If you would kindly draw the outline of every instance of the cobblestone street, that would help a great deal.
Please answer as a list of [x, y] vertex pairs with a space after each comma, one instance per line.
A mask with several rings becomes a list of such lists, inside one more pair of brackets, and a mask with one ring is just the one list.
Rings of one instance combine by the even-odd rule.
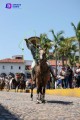
[[0, 120], [80, 120], [80, 98], [72, 97], [52, 96], [54, 95], [46, 95], [46, 101], [48, 101], [44, 104], [36, 104], [36, 96], [34, 93], [34, 99], [32, 102], [30, 98], [30, 93], [23, 93], [7, 92], [3, 91], [1, 92], [0, 93]]

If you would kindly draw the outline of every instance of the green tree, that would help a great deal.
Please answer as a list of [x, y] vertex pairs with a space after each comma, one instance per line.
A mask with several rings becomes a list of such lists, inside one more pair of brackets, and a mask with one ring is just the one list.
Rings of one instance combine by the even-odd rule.
[[52, 47], [51, 41], [47, 36], [47, 34], [41, 34], [40, 37], [40, 44], [41, 48], [46, 49], [46, 52], [47, 54], [46, 55], [48, 60], [49, 56], [49, 50], [53, 48]]
[[75, 32], [76, 38], [78, 42], [79, 46], [79, 64], [80, 62], [80, 21], [77, 25], [77, 27], [75, 26], [73, 22], [71, 24], [73, 27]]
[[56, 76], [57, 74], [57, 67], [58, 55], [58, 50], [57, 52], [59, 44], [61, 40], [60, 38], [61, 38], [63, 33], [65, 32], [61, 31], [56, 34], [55, 35], [54, 30], [50, 30], [51, 34], [52, 32], [53, 37], [52, 44], [54, 47], [55, 54], [56, 64]]
[[[74, 61], [74, 59], [72, 58], [76, 58], [75, 57], [77, 50], [77, 46], [75, 42], [74, 44], [74, 40], [71, 38], [73, 37], [69, 38], [62, 38], [64, 39], [60, 42], [58, 50], [61, 58], [62, 58], [62, 63], [64, 67], [64, 57], [66, 61], [66, 65], [67, 64], [67, 60], [71, 65], [71, 63], [74, 64], [70, 61]], [[72, 57], [72, 56], [73, 56], [73, 57]]]

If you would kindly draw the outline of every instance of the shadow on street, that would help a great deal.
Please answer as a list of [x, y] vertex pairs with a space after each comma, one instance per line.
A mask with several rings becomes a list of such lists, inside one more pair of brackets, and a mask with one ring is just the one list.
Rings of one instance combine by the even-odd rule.
[[64, 101], [60, 101], [50, 100], [52, 101], [47, 101], [47, 103], [53, 103], [65, 105], [73, 105], [73, 102]]
[[20, 120], [20, 119], [8, 110], [6, 110], [8, 109], [0, 104], [0, 120]]

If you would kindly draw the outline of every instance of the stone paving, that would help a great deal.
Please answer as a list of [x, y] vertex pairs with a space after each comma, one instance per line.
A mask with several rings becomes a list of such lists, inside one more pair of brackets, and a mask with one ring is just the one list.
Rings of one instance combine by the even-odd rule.
[[46, 101], [48, 101], [44, 104], [40, 103], [42, 104], [36, 104], [36, 96], [34, 93], [34, 99], [32, 102], [30, 98], [30, 93], [20, 93], [10, 92], [0, 91], [0, 120], [80, 120], [80, 98], [72, 97], [52, 96], [54, 95], [46, 95]]

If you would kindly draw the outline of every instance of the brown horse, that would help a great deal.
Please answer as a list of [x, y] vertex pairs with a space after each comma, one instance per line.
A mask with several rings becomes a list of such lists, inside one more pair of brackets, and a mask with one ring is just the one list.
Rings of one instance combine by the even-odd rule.
[[[50, 75], [50, 71], [49, 67], [47, 63], [46, 56], [46, 51], [43, 49], [42, 49], [39, 51], [39, 55], [40, 59], [38, 65], [36, 65], [34, 69], [35, 73], [34, 79], [35, 78], [34, 80], [33, 78], [33, 83], [35, 79], [36, 83], [37, 91], [37, 103], [41, 103], [40, 102], [44, 103], [45, 101], [45, 88], [47, 84], [48, 78]], [[31, 89], [31, 98], [33, 98], [33, 86]]]

